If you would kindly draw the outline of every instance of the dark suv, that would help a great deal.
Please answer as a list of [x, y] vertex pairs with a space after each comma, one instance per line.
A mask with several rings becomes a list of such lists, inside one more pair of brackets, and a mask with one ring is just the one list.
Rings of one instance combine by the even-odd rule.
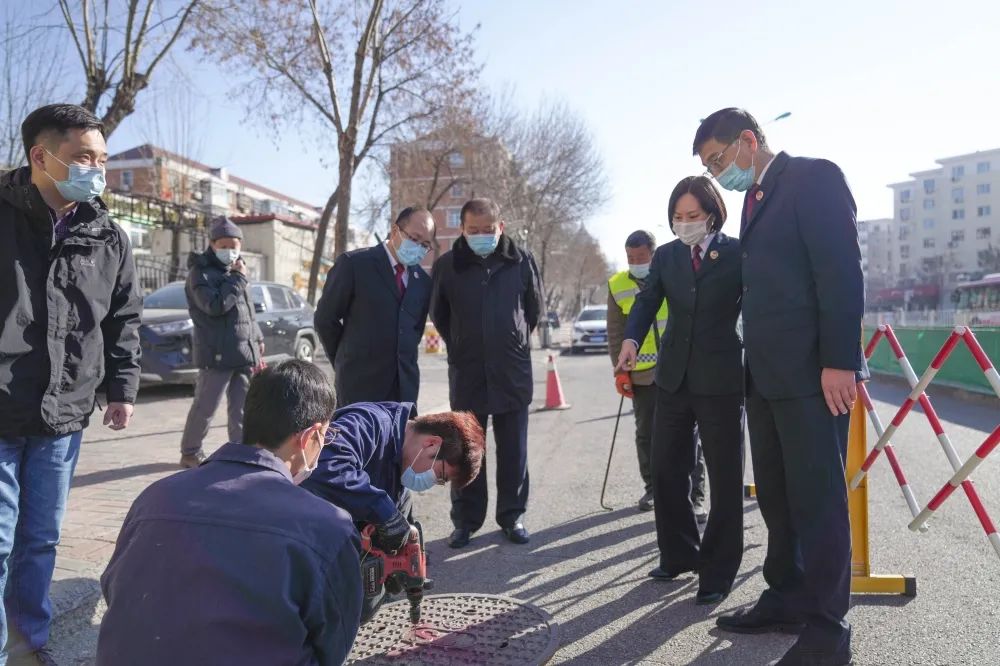
[[[145, 383], [194, 384], [199, 370], [192, 364], [192, 345], [193, 323], [189, 316], [184, 282], [173, 282], [149, 294], [144, 300], [144, 310], [139, 333], [142, 350], [141, 379]], [[318, 344], [318, 338], [313, 327], [313, 309], [296, 293], [286, 286], [268, 282], [259, 282], [251, 285], [251, 294], [256, 312], [256, 318], [264, 336], [265, 348], [265, 359], [269, 364], [290, 358], [312, 361]]]

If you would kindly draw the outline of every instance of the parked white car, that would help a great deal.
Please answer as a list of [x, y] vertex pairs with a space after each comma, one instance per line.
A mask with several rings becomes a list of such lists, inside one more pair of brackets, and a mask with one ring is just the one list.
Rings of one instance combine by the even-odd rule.
[[572, 327], [570, 351], [571, 354], [588, 349], [600, 349], [607, 350], [608, 346], [607, 327], [607, 307], [602, 305], [585, 306], [577, 316]]

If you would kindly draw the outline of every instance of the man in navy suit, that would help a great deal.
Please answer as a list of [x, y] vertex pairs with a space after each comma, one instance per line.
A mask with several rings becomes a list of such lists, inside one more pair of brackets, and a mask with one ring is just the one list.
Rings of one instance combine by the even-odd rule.
[[429, 211], [422, 207], [409, 207], [401, 212], [393, 225], [388, 239], [382, 244], [345, 253], [338, 258], [329, 273], [315, 316], [315, 326], [334, 369], [334, 380], [339, 407], [359, 402], [417, 402], [419, 387], [418, 348], [422, 338], [430, 304], [431, 284], [429, 276], [419, 265], [434, 243], [434, 223]]
[[743, 291], [742, 306], [746, 360], [746, 406], [759, 505], [770, 535], [763, 573], [768, 586], [754, 608], [718, 618], [719, 628], [747, 634], [781, 630], [800, 634], [798, 640], [776, 664], [831, 666], [851, 663], [851, 626], [845, 621], [850, 595], [850, 540], [845, 465], [850, 410], [856, 397], [856, 373], [864, 368], [860, 342], [864, 297], [855, 203], [842, 171], [832, 162], [772, 153], [756, 120], [743, 109], [727, 108], [708, 116], [697, 130], [692, 149], [723, 188], [746, 192], [741, 227]]

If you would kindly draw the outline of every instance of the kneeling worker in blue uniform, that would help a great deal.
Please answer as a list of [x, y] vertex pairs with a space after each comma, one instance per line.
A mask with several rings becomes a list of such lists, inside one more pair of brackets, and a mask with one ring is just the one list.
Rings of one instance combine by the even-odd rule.
[[335, 405], [335, 395], [322, 370], [309, 363], [292, 360], [263, 371], [252, 379], [247, 393], [243, 443], [226, 443], [196, 469], [183, 471], [151, 484], [135, 501], [123, 525], [113, 556], [100, 581], [108, 606], [99, 634], [96, 663], [103, 665], [175, 666], [181, 664], [341, 664], [349, 654], [359, 627], [363, 595], [359, 571], [360, 540], [348, 514], [296, 486], [316, 467]]
[[[423, 492], [437, 485], [451, 484], [454, 489], [464, 488], [479, 475], [485, 448], [485, 433], [473, 414], [466, 412], [448, 412], [416, 416], [413, 404], [389, 402], [367, 403], [361, 402], [344, 407], [334, 412], [317, 468], [303, 484], [303, 488], [347, 511], [360, 529], [369, 524], [376, 526], [371, 543], [384, 552], [397, 552], [407, 543], [412, 529], [412, 492]], [[364, 619], [369, 619], [377, 609], [382, 597], [381, 593], [374, 599], [365, 598]], [[400, 591], [389, 586], [388, 592], [395, 593]]]

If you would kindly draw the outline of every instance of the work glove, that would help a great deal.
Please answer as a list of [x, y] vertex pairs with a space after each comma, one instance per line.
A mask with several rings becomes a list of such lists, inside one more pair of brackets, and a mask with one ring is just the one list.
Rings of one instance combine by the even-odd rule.
[[634, 397], [631, 380], [631, 372], [620, 372], [615, 375], [615, 386], [618, 393], [623, 396], [630, 399]]
[[372, 540], [373, 545], [384, 552], [395, 553], [404, 547], [409, 538], [412, 527], [401, 512], [397, 511], [389, 521], [377, 525]]

